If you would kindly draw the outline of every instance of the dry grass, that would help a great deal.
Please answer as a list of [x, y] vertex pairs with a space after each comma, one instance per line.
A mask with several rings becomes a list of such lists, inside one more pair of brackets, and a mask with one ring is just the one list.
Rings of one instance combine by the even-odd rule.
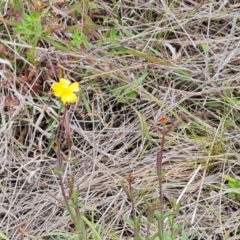
[[[47, 233], [59, 231], [73, 231], [71, 221], [62, 204], [54, 198], [62, 199], [58, 180], [53, 170], [56, 166], [56, 155], [51, 146], [54, 133], [61, 118], [58, 101], [52, 97], [50, 85], [59, 78], [57, 69], [60, 65], [66, 78], [80, 82], [82, 90], [79, 102], [70, 108], [73, 145], [72, 158], [65, 162], [66, 170], [64, 177], [65, 181], [75, 175], [76, 183], [80, 190], [80, 202], [91, 207], [85, 214], [91, 219], [93, 212], [95, 225], [102, 226], [101, 235], [103, 239], [130, 239], [134, 230], [123, 221], [123, 217], [129, 217], [131, 213], [131, 204], [120, 185], [125, 179], [127, 173], [132, 172], [136, 178], [134, 186], [137, 213], [142, 209], [143, 196], [149, 199], [156, 198], [158, 194], [155, 161], [160, 141], [152, 127], [146, 128], [146, 123], [150, 120], [158, 122], [160, 117], [166, 115], [171, 119], [179, 119], [181, 123], [167, 138], [164, 154], [164, 193], [166, 207], [185, 190], [181, 203], [181, 209], [176, 218], [176, 222], [185, 222], [185, 230], [190, 237], [196, 234], [195, 239], [240, 239], [240, 202], [235, 199], [230, 199], [227, 194], [231, 190], [221, 176], [222, 172], [240, 181], [240, 171], [239, 142], [240, 136], [239, 121], [239, 71], [239, 4], [235, 1], [134, 1], [97, 1], [98, 7], [87, 12], [97, 27], [96, 32], [85, 32], [90, 45], [89, 49], [83, 46], [79, 49], [75, 46], [69, 48], [69, 52], [65, 52], [40, 39], [35, 52], [36, 63], [27, 60], [27, 53], [31, 47], [30, 39], [17, 36], [6, 20], [21, 20], [21, 14], [12, 7], [9, 1], [0, 5], [1, 17], [0, 26], [1, 102], [0, 157], [1, 161], [0, 180], [0, 229], [11, 239], [30, 239], [29, 235], [37, 237]], [[42, 19], [45, 28], [50, 28], [55, 24], [60, 24], [49, 35], [51, 39], [68, 47], [72, 36], [66, 30], [73, 25], [82, 24], [82, 17], [74, 15], [73, 3], [83, 1], [69, 1], [70, 5], [58, 3], [52, 4], [48, 13]], [[123, 91], [141, 77], [145, 72], [149, 72], [146, 79], [134, 87], [138, 97], [128, 100], [129, 104], [121, 102]], [[117, 29], [119, 38], [116, 40], [106, 39], [100, 44], [103, 34], [111, 28]], [[23, 9], [27, 14], [35, 9], [31, 1], [23, 0]], [[11, 107], [5, 105], [7, 96], [15, 96], [18, 102]], [[201, 165], [190, 185], [187, 185], [200, 163]], [[105, 15], [112, 19], [109, 24], [103, 25]], [[47, 8], [47, 1], [43, 1], [42, 11]], [[57, 239], [50, 236], [43, 239]], [[124, 90], [113, 91], [117, 87]], [[141, 231], [146, 231], [144, 224]], [[11, 62], [12, 69], [6, 61]]]

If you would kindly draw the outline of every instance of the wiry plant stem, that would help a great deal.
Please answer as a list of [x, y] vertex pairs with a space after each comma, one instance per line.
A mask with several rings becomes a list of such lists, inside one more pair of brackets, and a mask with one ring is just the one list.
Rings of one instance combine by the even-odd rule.
[[159, 186], [159, 193], [160, 209], [162, 215], [163, 213], [163, 195], [162, 178], [162, 174], [163, 176], [162, 170], [162, 166], [163, 152], [165, 140], [165, 135], [162, 135], [161, 146], [160, 145], [160, 150], [157, 154], [157, 174]]
[[[132, 182], [131, 181], [127, 182], [129, 183], [129, 190], [131, 194], [131, 198], [132, 212], [132, 218], [135, 223], [136, 217], [135, 204], [133, 196]], [[137, 240], [138, 239], [137, 232], [138, 232], [137, 230], [137, 226], [134, 225], [134, 240]]]
[[[157, 154], [156, 166], [157, 168], [157, 174], [159, 186], [159, 197], [160, 211], [162, 218], [163, 216], [163, 185], [162, 183], [163, 173], [162, 169], [163, 153], [165, 141], [165, 138], [169, 133], [178, 123], [178, 121], [175, 121], [168, 129], [164, 130], [160, 129], [153, 121], [150, 121], [150, 124], [153, 125], [156, 130], [162, 135], [160, 149]], [[160, 221], [158, 222], [159, 226], [159, 233], [161, 234], [160, 239], [163, 239], [164, 230], [163, 227], [163, 221]]]
[[63, 138], [64, 129], [64, 123], [66, 122], [67, 110], [68, 112], [67, 106], [64, 106], [64, 110], [62, 122], [59, 125], [59, 127], [57, 137], [57, 168], [59, 179], [59, 183], [66, 207], [71, 217], [74, 222], [74, 224], [76, 224], [74, 215], [73, 214], [69, 206], [68, 200], [65, 192], [62, 175], [64, 170], [63, 162], [63, 158], [61, 152], [61, 142]]

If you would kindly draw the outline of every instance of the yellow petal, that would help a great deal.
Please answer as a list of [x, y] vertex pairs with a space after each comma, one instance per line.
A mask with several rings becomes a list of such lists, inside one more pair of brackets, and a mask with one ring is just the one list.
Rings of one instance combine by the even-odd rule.
[[76, 92], [80, 91], [79, 83], [77, 82], [75, 82], [71, 84], [68, 88], [68, 90], [70, 90], [72, 92]]
[[51, 87], [54, 91], [59, 88], [59, 86], [60, 84], [56, 82], [54, 83], [53, 83]]
[[77, 94], [71, 93], [67, 93], [69, 94], [63, 94], [61, 98], [64, 104], [67, 103], [75, 103], [78, 99], [79, 98], [75, 95]]
[[70, 84], [71, 82], [69, 80], [62, 78], [60, 78], [59, 83], [63, 88], [67, 88]]
[[63, 89], [60, 83], [53, 83], [52, 86], [52, 90], [54, 91], [54, 95], [58, 97], [61, 96]]

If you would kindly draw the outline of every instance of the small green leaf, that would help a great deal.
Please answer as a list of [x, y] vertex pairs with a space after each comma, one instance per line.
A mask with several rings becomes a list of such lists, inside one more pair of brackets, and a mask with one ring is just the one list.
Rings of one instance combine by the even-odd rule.
[[228, 194], [228, 198], [232, 199], [235, 198], [235, 193], [231, 193], [233, 192], [229, 193]]
[[69, 51], [69, 49], [65, 46], [61, 44], [60, 43], [55, 41], [48, 37], [47, 38], [46, 32], [45, 34], [41, 36], [41, 39], [45, 41], [59, 49], [65, 51]]
[[31, 15], [32, 19], [36, 20], [40, 20], [40, 18], [41, 18], [39, 13], [37, 12], [33, 12], [29, 15]]
[[24, 28], [24, 26], [22, 27], [23, 26], [19, 26], [14, 29], [14, 30], [20, 34], [25, 35], [29, 35], [30, 36], [35, 34], [34, 31], [33, 31], [30, 29]]
[[176, 216], [178, 212], [177, 212], [171, 211], [173, 212], [167, 212], [163, 215], [163, 219], [169, 218], [171, 216], [175, 217]]
[[122, 93], [127, 94], [132, 91], [136, 88], [143, 82], [144, 82], [149, 73], [147, 71], [143, 73], [141, 77], [139, 77], [139, 79], [134, 82], [129, 84], [131, 86], [128, 86], [125, 90], [124, 88], [124, 92]]
[[36, 32], [36, 37], [40, 37], [42, 34], [42, 25], [40, 21], [35, 21], [34, 24], [34, 28]]
[[154, 235], [149, 238], [149, 240], [155, 240], [158, 236], [159, 235], [158, 232], [154, 234]]
[[105, 24], [112, 22], [112, 19], [108, 16], [106, 16], [105, 18], [104, 16], [103, 25], [107, 25]]
[[35, 45], [34, 48], [35, 48], [39, 40], [39, 37], [35, 36], [30, 40], [30, 43]]
[[130, 191], [127, 187], [128, 186], [126, 186], [122, 183], [121, 182], [121, 186], [126, 194], [127, 194], [128, 197], [131, 201], [133, 199], [132, 195]]
[[29, 53], [28, 54], [28, 60], [32, 62], [35, 62], [36, 58], [35, 60], [35, 49], [37, 45], [38, 41], [38, 38], [35, 39], [35, 36], [33, 39], [35, 42], [34, 41], [31, 49]]
[[209, 52], [208, 51], [208, 47], [206, 43], [202, 43], [204, 44], [201, 44], [201, 50], [205, 53]]
[[236, 189], [240, 188], [240, 182], [236, 180], [234, 181], [229, 181], [228, 184], [231, 188], [236, 188]]
[[180, 69], [176, 69], [175, 72], [180, 75], [184, 77], [190, 78], [190, 77], [189, 73], [184, 70]]
[[22, 9], [22, 1], [18, 0], [13, 0], [13, 2], [12, 7], [13, 7], [15, 11], [19, 11], [19, 13]]
[[[223, 99], [226, 100], [229, 104], [237, 106], [237, 105], [240, 106], [240, 100], [235, 98], [230, 98], [228, 97]], [[229, 94], [230, 95], [227, 90], [226, 89], [226, 94]]]
[[235, 179], [231, 177], [230, 176], [225, 174], [221, 174], [222, 178], [224, 179], [232, 182], [236, 180]]
[[135, 99], [137, 97], [137, 93], [134, 91], [132, 91], [128, 93], [127, 96], [128, 98]]
[[78, 206], [78, 201], [79, 193], [79, 189], [77, 189], [73, 192], [72, 196], [72, 200], [75, 207]]
[[239, 202], [240, 200], [240, 194], [236, 194], [236, 197]]
[[54, 169], [53, 172], [58, 176], [62, 176], [64, 172], [64, 170], [62, 169]]
[[128, 103], [127, 99], [124, 97], [118, 97], [117, 100], [118, 103], [124, 103], [122, 104], [127, 103]]
[[[223, 103], [219, 102], [208, 102], [204, 104], [204, 106], [213, 108], [222, 107]], [[218, 99], [217, 101], [219, 101]]]
[[25, 13], [23, 13], [23, 17], [26, 22], [30, 22], [30, 23], [34, 21], [34, 19], [29, 15]]
[[0, 233], [0, 239], [6, 240], [10, 240], [9, 239], [6, 235], [1, 232]]
[[130, 218], [123, 217], [123, 220], [128, 223], [133, 227], [135, 226], [133, 225], [135, 225], [133, 220], [129, 219]]

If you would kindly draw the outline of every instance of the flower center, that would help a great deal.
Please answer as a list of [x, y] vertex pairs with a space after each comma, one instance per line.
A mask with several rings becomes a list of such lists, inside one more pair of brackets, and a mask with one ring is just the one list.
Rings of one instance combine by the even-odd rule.
[[63, 95], [64, 94], [67, 94], [71, 93], [71, 92], [68, 87], [64, 87], [62, 90]]

